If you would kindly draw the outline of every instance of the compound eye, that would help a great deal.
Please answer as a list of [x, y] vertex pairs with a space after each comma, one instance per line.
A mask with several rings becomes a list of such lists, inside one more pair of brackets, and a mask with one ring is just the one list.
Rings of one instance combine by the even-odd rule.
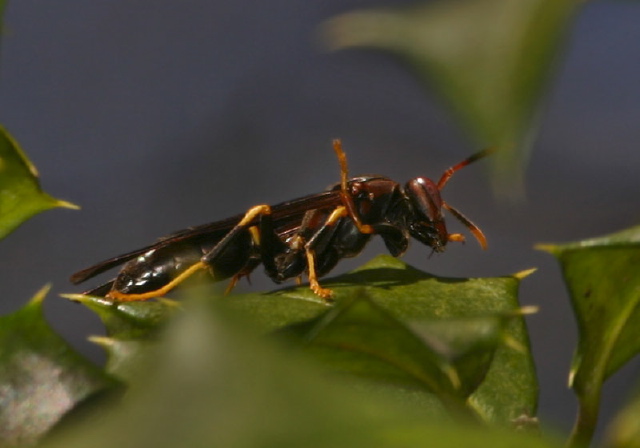
[[406, 185], [406, 192], [410, 199], [415, 210], [421, 215], [431, 222], [442, 221], [442, 201], [439, 190], [434, 182], [427, 178], [419, 177], [409, 181]]

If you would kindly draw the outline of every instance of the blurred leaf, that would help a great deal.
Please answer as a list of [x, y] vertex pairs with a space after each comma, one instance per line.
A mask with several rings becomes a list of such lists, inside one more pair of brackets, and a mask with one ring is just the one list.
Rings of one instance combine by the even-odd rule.
[[179, 305], [172, 301], [167, 300], [114, 303], [107, 299], [79, 294], [64, 294], [63, 297], [83, 304], [96, 313], [104, 323], [107, 337], [89, 337], [91, 341], [99, 345], [106, 351], [107, 359], [105, 370], [116, 377], [127, 382], [138, 375], [140, 367], [149, 356], [153, 356], [158, 335], [167, 324], [172, 316], [179, 312]]
[[157, 349], [158, 343], [154, 340], [125, 340], [114, 338], [98, 336], [93, 336], [88, 339], [97, 344], [103, 348], [107, 355], [107, 361], [105, 367], [105, 371], [109, 374], [128, 384], [140, 377], [141, 373], [149, 358], [153, 358]]
[[[426, 325], [435, 325], [433, 319], [457, 318], [461, 320], [487, 317], [492, 314], [510, 312], [519, 308], [517, 297], [519, 283], [525, 274], [505, 277], [473, 279], [437, 277], [417, 270], [390, 256], [384, 255], [376, 258], [353, 272], [323, 281], [323, 285], [334, 290], [338, 305], [366, 294], [374, 304], [418, 334], [421, 327], [426, 332]], [[535, 416], [537, 401], [537, 383], [524, 320], [518, 317], [510, 322], [507, 329], [508, 338], [523, 349], [519, 350], [503, 345], [497, 350], [490, 368], [481, 384], [469, 399], [470, 404], [485, 420], [507, 425], [522, 415]], [[307, 286], [291, 288], [267, 294], [247, 294], [232, 296], [225, 299], [229, 306], [251, 316], [264, 331], [277, 330], [289, 325], [299, 324], [317, 316], [327, 310], [327, 306], [310, 291]], [[406, 331], [392, 326], [399, 333]]]
[[640, 351], [640, 279], [638, 268], [640, 264], [640, 226], [607, 236], [561, 245], [542, 245], [538, 247], [555, 255], [562, 267], [564, 279], [568, 287], [575, 316], [577, 320], [579, 335], [578, 345], [573, 359], [569, 382], [579, 398], [580, 410], [571, 439], [574, 447], [588, 443], [591, 439], [597, 422], [602, 386], [605, 380]]
[[27, 306], [12, 314], [0, 317], [0, 446], [24, 446], [32, 444], [48, 431], [68, 411], [89, 396], [108, 387], [116, 385], [114, 381], [78, 354], [59, 336], [48, 326], [43, 317], [42, 302], [49, 288], [44, 288], [31, 301]]
[[389, 51], [401, 57], [421, 78], [424, 83], [433, 86], [444, 98], [482, 146], [496, 146], [502, 149], [492, 160], [496, 187], [506, 187], [512, 192], [521, 186], [524, 166], [535, 129], [536, 119], [543, 95], [575, 10], [580, 0], [465, 0], [451, 1], [427, 2], [396, 8], [362, 10], [344, 14], [326, 22], [323, 33], [333, 48], [368, 47]]
[[605, 446], [612, 448], [640, 448], [640, 391], [636, 389], [636, 392], [624, 408], [618, 413], [609, 426], [606, 433], [606, 442]]
[[5, 7], [6, 5], [6, 0], [0, 0], [0, 38], [4, 33], [4, 23], [3, 19], [5, 17], [3, 16]]
[[328, 381], [297, 357], [264, 339], [256, 337], [244, 322], [237, 322], [237, 315], [219, 307], [190, 303], [182, 314], [173, 320], [166, 338], [157, 351], [157, 358], [149, 361], [146, 372], [135, 379], [121, 402], [86, 419], [85, 423], [58, 434], [44, 448], [109, 447], [129, 448], [198, 447], [374, 447], [378, 448], [422, 446], [428, 439], [430, 447], [489, 446], [547, 447], [552, 445], [541, 438], [484, 429], [473, 425], [466, 427], [429, 423], [420, 409], [414, 406], [389, 403]]
[[640, 278], [638, 271], [640, 264], [640, 226], [610, 235], [561, 245], [542, 245], [538, 247], [551, 253], [559, 260], [570, 295], [579, 330], [579, 341], [572, 365], [570, 384], [581, 395], [596, 382], [603, 382], [640, 351]]
[[56, 207], [77, 208], [77, 206], [67, 202], [56, 199], [43, 192], [39, 184], [37, 170], [30, 162], [17, 143], [4, 128], [0, 127], [0, 240], [29, 218], [38, 213]]

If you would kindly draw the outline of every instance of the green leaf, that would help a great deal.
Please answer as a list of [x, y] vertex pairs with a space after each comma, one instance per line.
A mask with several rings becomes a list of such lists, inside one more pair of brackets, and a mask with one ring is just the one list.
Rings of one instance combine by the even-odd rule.
[[551, 253], [559, 260], [571, 297], [572, 306], [578, 323], [579, 341], [572, 365], [570, 384], [581, 394], [595, 382], [603, 382], [640, 351], [640, 277], [637, 270], [640, 265], [640, 226], [611, 235], [560, 245], [542, 245], [538, 247]]
[[[508, 426], [522, 415], [534, 415], [536, 410], [537, 386], [527, 333], [522, 319], [509, 314], [518, 309], [517, 292], [522, 275], [482, 279], [440, 278], [417, 270], [390, 256], [379, 256], [356, 271], [322, 282], [334, 290], [337, 300], [335, 308], [330, 307], [305, 286], [290, 288], [266, 294], [259, 293], [230, 296], [217, 300], [211, 300], [212, 304], [223, 303], [233, 310], [252, 319], [254, 327], [265, 333], [279, 332], [314, 325], [316, 335], [322, 329], [325, 338], [332, 334], [341, 337], [345, 334], [336, 326], [337, 320], [330, 327], [312, 320], [337, 313], [344, 323], [358, 318], [360, 311], [366, 318], [355, 328], [354, 339], [361, 338], [360, 347], [365, 350], [369, 338], [369, 348], [401, 365], [400, 371], [389, 363], [358, 363], [362, 355], [352, 353], [345, 355], [345, 365], [352, 369], [365, 370], [369, 378], [377, 376], [379, 389], [390, 383], [395, 394], [406, 396], [442, 413], [442, 406], [427, 389], [433, 391], [449, 404], [466, 400], [483, 419]], [[159, 302], [135, 302], [114, 305], [103, 299], [72, 296], [98, 312], [107, 327], [108, 339], [97, 340], [109, 353], [108, 371], [122, 378], [130, 378], [136, 370], [137, 342], [152, 340], [169, 316], [174, 315], [175, 306]], [[350, 309], [348, 304], [363, 295], [371, 299]], [[511, 346], [503, 344], [505, 338], [513, 342]]]
[[486, 376], [497, 348], [503, 343], [505, 323], [514, 316], [488, 316], [460, 319], [431, 319], [411, 322], [410, 327], [395, 318], [364, 296], [340, 300], [334, 308], [308, 323], [298, 326], [297, 333], [306, 342], [305, 349], [338, 372], [354, 374], [361, 378], [375, 381], [377, 385], [396, 386], [402, 388], [401, 395], [410, 395], [412, 400], [423, 399], [425, 408], [434, 408], [436, 415], [441, 408], [426, 397], [418, 397], [419, 393], [433, 392], [449, 410], [462, 415], [470, 416], [465, 404], [470, 394], [477, 389]]
[[132, 382], [143, 374], [143, 367], [148, 363], [148, 359], [154, 357], [158, 344], [156, 340], [142, 340], [128, 339], [126, 340], [108, 337], [97, 336], [93, 336], [88, 339], [97, 344], [103, 348], [107, 354], [107, 362], [104, 370], [109, 374], [128, 384]]
[[[323, 286], [333, 288], [338, 304], [366, 295], [375, 305], [410, 329], [415, 334], [400, 338], [405, 340], [416, 337], [421, 325], [424, 332], [427, 324], [434, 325], [433, 319], [454, 319], [496, 318], [492, 314], [509, 312], [518, 309], [517, 293], [520, 280], [525, 274], [507, 277], [474, 279], [436, 277], [413, 268], [392, 257], [384, 255], [376, 258], [353, 272], [323, 281]], [[481, 384], [468, 400], [470, 404], [485, 420], [507, 425], [522, 415], [535, 416], [537, 401], [537, 382], [527, 334], [523, 318], [511, 319], [507, 329], [508, 338], [523, 349], [518, 350], [504, 345], [497, 349], [490, 368]], [[302, 323], [320, 315], [328, 307], [306, 287], [286, 289], [267, 294], [246, 294], [229, 297], [223, 300], [231, 307], [251, 316], [264, 331], [272, 331]], [[397, 328], [390, 324], [388, 329], [397, 333], [407, 332], [406, 328]], [[389, 372], [387, 379], [394, 379], [393, 374]]]
[[4, 128], [0, 127], [0, 239], [5, 237], [25, 221], [37, 213], [56, 207], [79, 208], [68, 202], [56, 199], [43, 192], [39, 184], [37, 170], [31, 163], [17, 143]]
[[147, 301], [115, 303], [105, 298], [87, 296], [80, 294], [64, 294], [63, 297], [85, 305], [99, 316], [105, 326], [107, 337], [93, 337], [88, 338], [93, 342], [99, 345], [105, 350], [107, 355], [106, 372], [126, 382], [130, 381], [139, 374], [140, 367], [148, 357], [154, 353], [158, 336], [173, 316], [179, 311], [180, 307], [177, 303], [167, 299], [163, 299], [156, 301]]
[[81, 294], [62, 294], [63, 297], [82, 304], [96, 313], [100, 318], [105, 326], [107, 335], [112, 338], [123, 340], [141, 340], [154, 339], [168, 320], [179, 308], [178, 304], [170, 300], [122, 302], [118, 303], [101, 297], [86, 296]]
[[460, 426], [430, 423], [423, 411], [414, 406], [397, 404], [347, 388], [326, 378], [290, 351], [264, 338], [256, 336], [248, 323], [225, 307], [188, 303], [184, 312], [172, 321], [153, 360], [148, 361], [146, 372], [135, 379], [121, 401], [48, 441], [44, 448], [109, 447], [230, 447], [401, 447], [422, 446], [427, 439], [431, 447], [490, 446], [552, 447], [541, 438], [484, 429], [474, 425]]
[[590, 440], [596, 424], [601, 391], [604, 381], [640, 351], [640, 277], [637, 270], [640, 265], [640, 226], [607, 236], [561, 245], [542, 245], [538, 248], [554, 254], [561, 264], [564, 278], [570, 293], [572, 306], [577, 320], [579, 335], [578, 345], [573, 359], [569, 381], [580, 401], [580, 414], [574, 430], [574, 439], [579, 443]]
[[580, 3], [576, 0], [461, 0], [422, 3], [396, 8], [362, 10], [344, 14], [329, 21], [322, 30], [333, 48], [366, 47], [388, 51], [400, 56], [417, 73], [424, 83], [434, 86], [481, 145], [498, 147], [502, 150], [492, 158], [495, 184], [501, 187], [508, 180], [510, 192], [522, 182], [522, 168], [527, 157], [543, 93], [576, 7]]
[[13, 446], [25, 446], [35, 442], [57, 423], [60, 418], [77, 404], [93, 394], [115, 385], [114, 381], [78, 354], [59, 336], [48, 326], [43, 317], [42, 302], [49, 288], [44, 288], [22, 309], [12, 314], [0, 317], [0, 445], [4, 447]]

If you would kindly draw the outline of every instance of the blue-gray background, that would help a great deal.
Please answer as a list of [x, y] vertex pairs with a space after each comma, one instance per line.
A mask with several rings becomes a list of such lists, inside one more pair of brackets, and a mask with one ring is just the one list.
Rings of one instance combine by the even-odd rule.
[[[338, 168], [329, 144], [333, 137], [342, 137], [354, 174], [380, 172], [402, 181], [421, 174], [437, 178], [443, 169], [475, 151], [444, 109], [393, 58], [370, 52], [322, 53], [312, 33], [321, 21], [349, 9], [374, 5], [373, 1], [218, 0], [208, 1], [131, 0], [46, 2], [25, 0], [9, 2], [3, 35], [0, 93], [0, 120], [20, 142], [40, 171], [44, 188], [53, 195], [82, 205], [82, 211], [55, 210], [35, 217], [0, 244], [1, 312], [16, 310], [43, 284], [53, 281], [54, 289], [46, 308], [53, 325], [85, 353], [99, 360], [100, 352], [82, 339], [102, 330], [96, 318], [81, 307], [54, 297], [57, 293], [79, 291], [66, 282], [69, 274], [98, 260], [144, 245], [170, 231], [227, 217], [258, 203], [274, 203], [321, 190], [338, 179]], [[541, 382], [541, 416], [563, 430], [569, 427], [575, 410], [573, 395], [566, 387], [566, 375], [577, 333], [557, 264], [550, 256], [531, 249], [535, 242], [560, 242], [605, 234], [639, 223], [640, 168], [640, 4], [631, 2], [592, 2], [585, 7], [573, 29], [565, 57], [555, 78], [527, 177], [528, 201], [515, 207], [494, 202], [480, 163], [457, 174], [444, 193], [447, 200], [480, 225], [489, 238], [490, 250], [482, 252], [473, 241], [428, 259], [429, 250], [414, 245], [406, 257], [411, 264], [437, 274], [453, 276], [502, 275], [537, 266], [540, 271], [522, 283], [522, 303], [541, 305], [541, 313], [529, 319]], [[604, 391], [605, 417], [623, 402], [640, 369], [637, 361], [613, 378]], [[261, 274], [253, 276], [257, 288], [272, 287]], [[358, 263], [384, 249], [378, 242]]]

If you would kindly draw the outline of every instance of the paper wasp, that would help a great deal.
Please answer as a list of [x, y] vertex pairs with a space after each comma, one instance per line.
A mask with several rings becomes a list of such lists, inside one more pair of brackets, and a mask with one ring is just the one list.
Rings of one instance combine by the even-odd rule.
[[450, 241], [464, 242], [463, 234], [448, 233], [443, 214], [444, 208], [466, 226], [484, 249], [487, 241], [479, 228], [441, 198], [441, 190], [457, 170], [489, 154], [490, 150], [480, 151], [445, 171], [437, 183], [425, 177], [417, 177], [402, 185], [384, 176], [372, 175], [349, 178], [346, 156], [342, 150], [340, 140], [334, 140], [333, 145], [341, 167], [341, 182], [324, 192], [307, 196], [273, 206], [259, 205], [251, 208], [245, 214], [176, 232], [160, 239], [156, 243], [102, 262], [74, 274], [70, 279], [75, 285], [124, 263], [116, 278], [83, 294], [102, 296], [115, 301], [131, 301], [146, 300], [164, 295], [196, 272], [207, 271], [216, 281], [231, 278], [229, 291], [242, 276], [247, 276], [261, 263], [267, 275], [276, 283], [307, 274], [312, 292], [326, 300], [330, 300], [333, 291], [321, 287], [317, 279], [329, 272], [343, 258], [358, 256], [373, 235], [380, 235], [390, 253], [397, 258], [407, 250], [410, 238], [414, 238], [438, 252], [442, 252]]

